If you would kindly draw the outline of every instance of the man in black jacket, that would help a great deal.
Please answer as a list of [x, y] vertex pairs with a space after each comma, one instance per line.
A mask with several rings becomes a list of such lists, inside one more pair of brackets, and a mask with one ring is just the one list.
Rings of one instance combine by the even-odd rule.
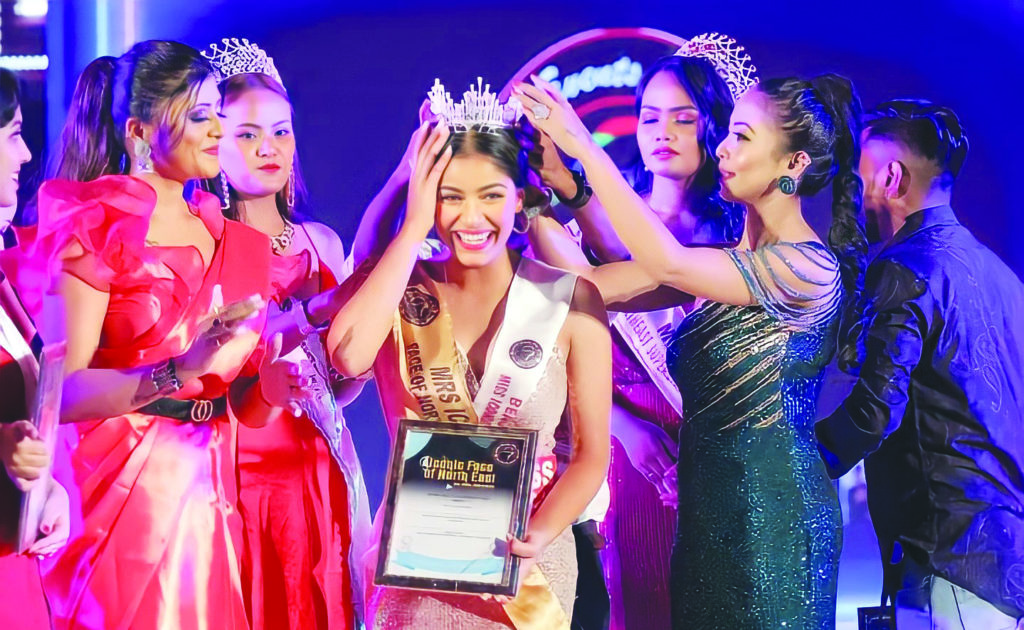
[[874, 227], [886, 243], [868, 267], [863, 298], [864, 313], [840, 359], [842, 368], [857, 375], [857, 383], [839, 409], [816, 425], [820, 451], [833, 476], [839, 477], [864, 457], [869, 507], [883, 555], [885, 595], [895, 601], [897, 626], [901, 630], [922, 628], [1011, 629], [1024, 626], [1024, 322], [1024, 287], [1018, 277], [959, 223], [949, 205], [953, 185], [967, 154], [967, 140], [953, 111], [921, 101], [892, 101], [879, 107], [865, 123], [861, 163], [869, 227]]

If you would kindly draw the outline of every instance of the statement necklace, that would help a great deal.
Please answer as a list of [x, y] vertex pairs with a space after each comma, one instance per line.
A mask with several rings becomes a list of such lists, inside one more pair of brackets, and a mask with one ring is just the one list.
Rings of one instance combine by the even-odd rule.
[[294, 234], [294, 226], [289, 222], [285, 221], [285, 226], [282, 232], [276, 236], [271, 237], [272, 250], [274, 254], [281, 255], [288, 249], [292, 242]]

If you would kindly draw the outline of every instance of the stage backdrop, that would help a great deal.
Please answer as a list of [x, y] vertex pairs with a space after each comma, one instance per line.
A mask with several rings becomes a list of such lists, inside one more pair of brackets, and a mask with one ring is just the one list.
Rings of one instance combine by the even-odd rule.
[[[764, 77], [836, 71], [853, 79], [866, 105], [897, 97], [923, 97], [955, 108], [969, 132], [971, 150], [953, 201], [961, 220], [1020, 274], [1024, 274], [1024, 214], [1018, 199], [1024, 166], [1024, 141], [1020, 112], [1024, 89], [1019, 75], [1024, 59], [1024, 4], [1023, 0], [821, 2], [589, 0], [495, 2], [463, 1], [412, 2], [393, 0], [353, 3], [322, 0], [207, 0], [189, 3], [148, 0], [103, 0], [99, 2], [51, 3], [46, 34], [50, 56], [48, 130], [51, 141], [56, 138], [76, 75], [97, 54], [121, 54], [133, 41], [150, 38], [174, 38], [201, 48], [225, 36], [247, 37], [263, 46], [275, 59], [294, 104], [299, 152], [311, 195], [310, 214], [338, 229], [348, 248], [361, 213], [399, 159], [416, 124], [416, 109], [437, 76], [457, 95], [480, 75], [498, 89], [537, 53], [568, 36], [597, 27], [648, 27], [683, 37], [714, 31], [730, 34], [745, 46]], [[374, 499], [379, 497], [388, 444], [372, 393], [345, 411], [356, 432]], [[819, 230], [827, 230], [827, 195], [812, 204], [812, 221]], [[870, 604], [873, 587], [857, 603]], [[865, 560], [875, 568], [877, 561], [868, 550]]]

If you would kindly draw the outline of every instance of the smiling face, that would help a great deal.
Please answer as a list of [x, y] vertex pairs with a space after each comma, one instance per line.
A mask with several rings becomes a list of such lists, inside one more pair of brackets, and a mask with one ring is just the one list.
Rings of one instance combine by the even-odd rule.
[[644, 165], [652, 174], [676, 180], [692, 177], [699, 169], [705, 158], [702, 152], [698, 136], [700, 124], [700, 114], [691, 97], [672, 72], [662, 71], [654, 75], [645, 88], [642, 96], [636, 137]]
[[756, 89], [752, 89], [739, 99], [730, 118], [729, 134], [717, 149], [723, 196], [733, 201], [751, 203], [772, 192], [779, 177], [787, 175], [797, 180], [803, 168], [794, 168], [793, 155], [786, 151], [786, 140], [772, 112], [768, 98]]
[[16, 210], [18, 200], [17, 195], [21, 166], [31, 160], [31, 154], [23, 139], [22, 132], [22, 114], [19, 106], [10, 122], [0, 129], [0, 233], [8, 227]]
[[243, 199], [259, 198], [276, 194], [285, 187], [291, 173], [296, 147], [292, 124], [291, 104], [282, 96], [268, 89], [256, 87], [244, 90], [225, 103], [221, 111], [224, 125], [224, 136], [221, 141], [221, 167], [230, 183]]
[[483, 267], [508, 254], [506, 246], [514, 224], [515, 215], [522, 207], [522, 191], [517, 189], [512, 178], [500, 169], [493, 159], [477, 153], [462, 153], [451, 160], [442, 177], [439, 188], [439, 202], [436, 220], [438, 234], [451, 250], [456, 261], [465, 267]]
[[[200, 178], [210, 178], [216, 176], [220, 169], [218, 156], [220, 139], [222, 134], [221, 124], [216, 113], [220, 98], [214, 78], [206, 78], [196, 91], [195, 102], [184, 113], [184, 120], [180, 129], [180, 139], [174, 144], [175, 130], [168, 125], [158, 130], [155, 136], [159, 141], [152, 143], [152, 158], [155, 169], [165, 177], [179, 181]], [[172, 102], [168, 110], [170, 119], [174, 118], [173, 113], [179, 108]]]

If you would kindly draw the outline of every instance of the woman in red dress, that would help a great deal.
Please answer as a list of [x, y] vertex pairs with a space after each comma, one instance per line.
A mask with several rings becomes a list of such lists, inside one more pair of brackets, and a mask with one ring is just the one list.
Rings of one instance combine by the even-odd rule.
[[[43, 302], [41, 327], [45, 340], [66, 339], [68, 347], [61, 434], [54, 470], [71, 491], [72, 534], [68, 546], [43, 573], [56, 628], [202, 630], [246, 627], [238, 555], [241, 522], [235, 509], [233, 423], [227, 412], [229, 387], [246, 365], [259, 339], [259, 305], [269, 294], [270, 245], [265, 234], [222, 217], [217, 198], [200, 192], [185, 198], [185, 183], [217, 174], [221, 128], [215, 111], [219, 97], [209, 64], [193, 48], [174, 42], [141, 42], [120, 58], [103, 57], [92, 62], [80, 77], [64, 131], [57, 180], [46, 182], [39, 191], [39, 226], [34, 238], [23, 246], [18, 286], [37, 289], [36, 296], [27, 291], [29, 309]], [[248, 407], [267, 408], [258, 395], [231, 399], [238, 416], [255, 417]]]
[[253, 630], [310, 628], [341, 630], [354, 627], [354, 589], [350, 567], [351, 538], [365, 536], [369, 529], [369, 511], [358, 460], [339, 408], [359, 394], [360, 382], [332, 378], [323, 351], [323, 326], [335, 312], [333, 291], [350, 273], [340, 237], [326, 225], [310, 221], [297, 222], [294, 212], [296, 196], [301, 189], [290, 100], [271, 59], [255, 45], [225, 39], [223, 47], [213, 45], [208, 55], [221, 83], [223, 136], [220, 147], [221, 178], [215, 185], [222, 189], [225, 214], [270, 235], [273, 255], [298, 263], [290, 282], [275, 287], [275, 301], [286, 310], [267, 327], [290, 330], [283, 359], [291, 362], [309, 391], [320, 389], [322, 396], [304, 400], [296, 415], [279, 414], [257, 430], [240, 425], [238, 435], [239, 508], [244, 522], [245, 546], [242, 561], [246, 608]]
[[[68, 539], [68, 495], [59, 484], [51, 480], [39, 533], [40, 537], [25, 555], [16, 555], [19, 510], [22, 494], [38, 483], [50, 460], [50, 454], [31, 422], [27, 421], [29, 403], [36, 381], [35, 362], [29, 344], [34, 334], [34, 327], [5, 277], [0, 273], [0, 458], [5, 474], [0, 474], [0, 582], [0, 627], [42, 630], [50, 628], [49, 616], [41, 584], [36, 556], [52, 553]], [[19, 170], [32, 158], [21, 134], [22, 118], [17, 80], [10, 70], [0, 69], [0, 236], [5, 234], [14, 217], [18, 202]]]

